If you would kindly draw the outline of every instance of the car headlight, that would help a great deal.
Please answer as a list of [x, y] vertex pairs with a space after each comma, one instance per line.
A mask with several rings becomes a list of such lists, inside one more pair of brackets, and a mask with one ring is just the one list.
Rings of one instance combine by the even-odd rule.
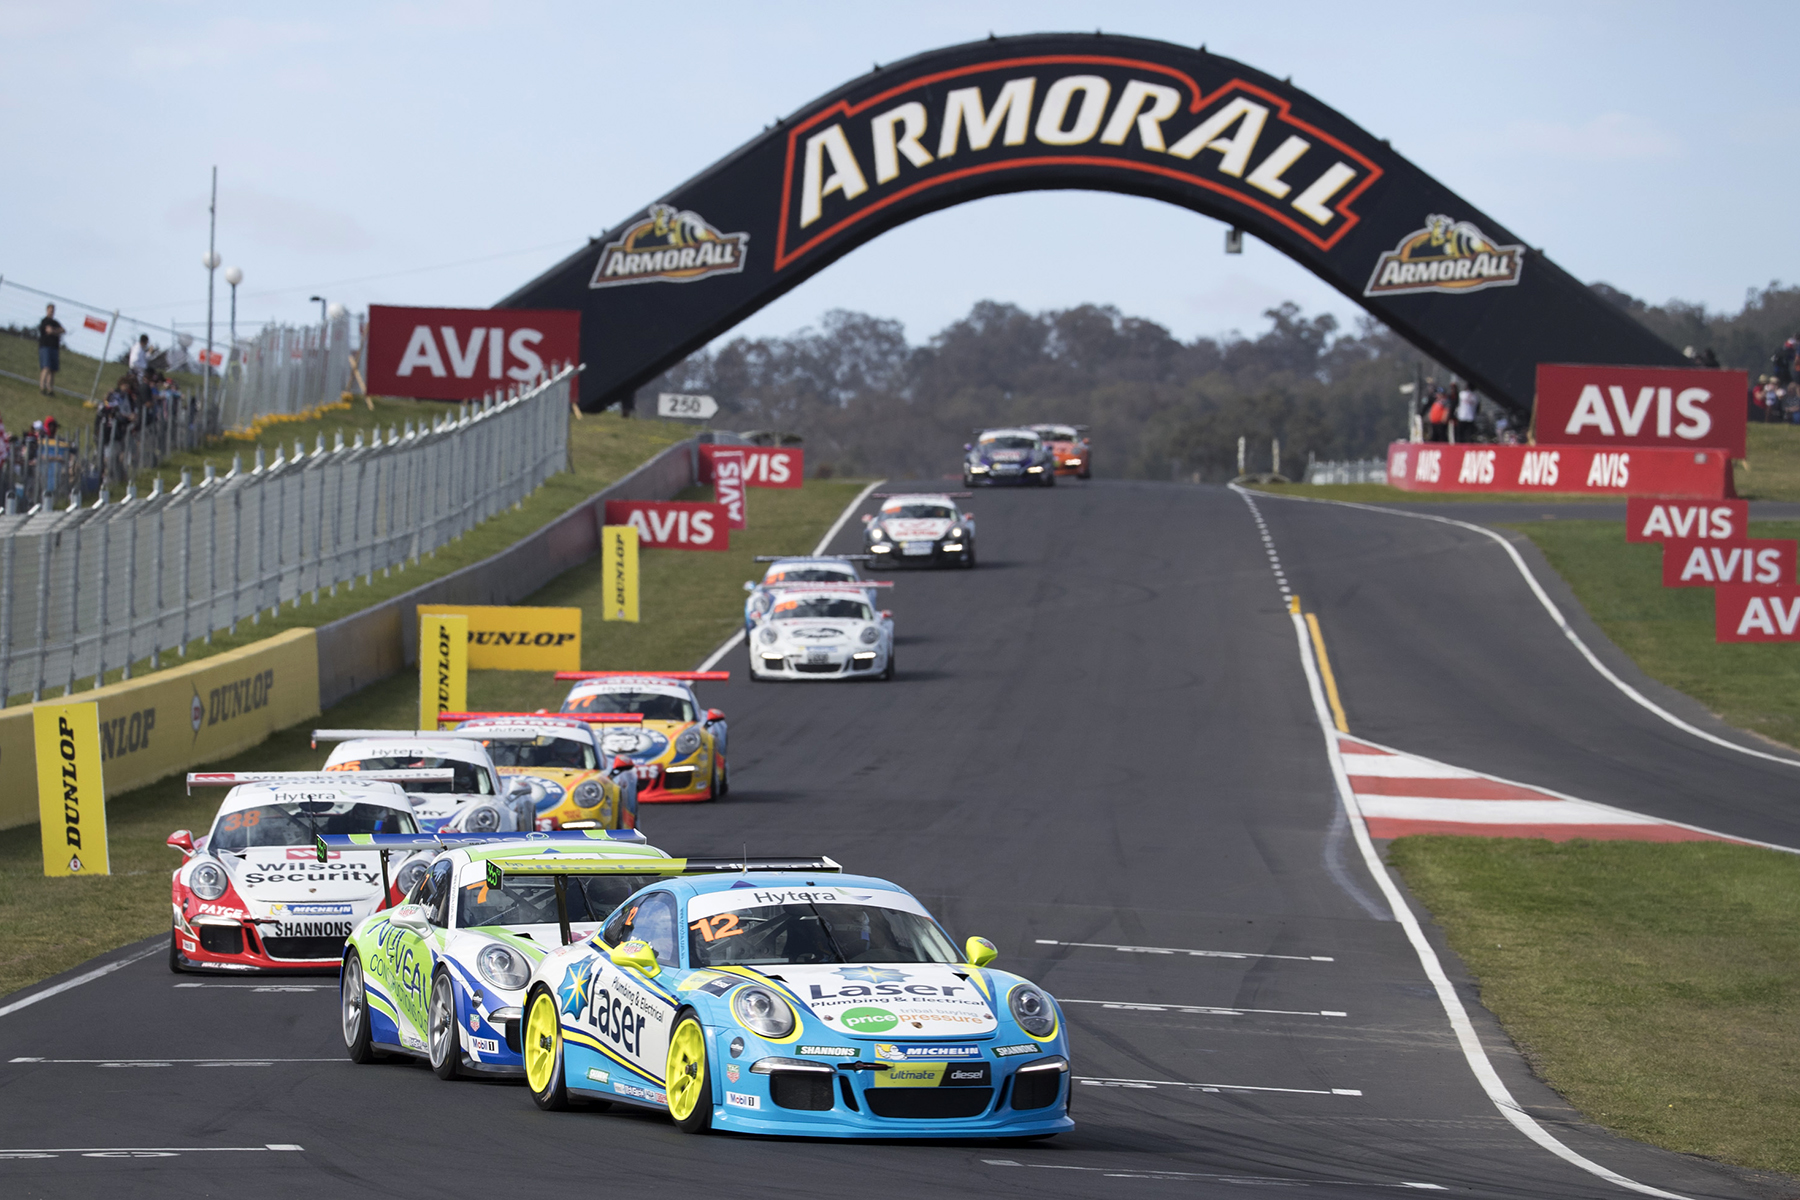
[[410, 895], [417, 883], [427, 873], [428, 863], [424, 858], [415, 858], [403, 865], [395, 877], [395, 883], [403, 896]]
[[701, 736], [699, 730], [694, 727], [690, 727], [679, 736], [674, 744], [677, 755], [684, 757], [692, 754], [701, 746]]
[[225, 891], [229, 882], [226, 874], [222, 867], [213, 862], [203, 862], [194, 869], [189, 878], [189, 885], [194, 894], [205, 900], [217, 900]]
[[529, 964], [519, 955], [505, 946], [494, 944], [483, 948], [476, 956], [477, 970], [483, 978], [496, 987], [508, 990], [519, 990], [525, 986], [530, 976]]
[[493, 805], [484, 803], [469, 809], [461, 824], [462, 828], [470, 832], [495, 832], [500, 829], [503, 819], [501, 811]]
[[1045, 995], [1034, 987], [1023, 985], [1014, 989], [1008, 998], [1010, 1010], [1016, 1022], [1028, 1033], [1037, 1037], [1049, 1037], [1057, 1027], [1054, 1009]]
[[864, 644], [873, 645], [879, 640], [879, 632], [874, 626], [864, 628], [861, 634], [861, 640]]
[[878, 541], [883, 539], [886, 535], [884, 530], [878, 526], [871, 526], [869, 533], [871, 540]]
[[762, 642], [767, 645], [774, 645], [779, 639], [779, 635], [775, 629], [771, 628], [765, 628], [760, 631], [759, 636]]
[[592, 807], [601, 803], [603, 798], [603, 792], [597, 781], [589, 780], [577, 786], [573, 791], [572, 796], [575, 804], [579, 807], [585, 808]]
[[792, 1009], [782, 998], [770, 989], [753, 984], [739, 988], [733, 995], [731, 1005], [734, 1016], [746, 1028], [766, 1038], [779, 1039], [790, 1035], [795, 1027], [795, 1017]]
[[953, 527], [949, 532], [948, 537], [952, 539], [960, 539], [963, 535], [963, 530], [959, 527]]

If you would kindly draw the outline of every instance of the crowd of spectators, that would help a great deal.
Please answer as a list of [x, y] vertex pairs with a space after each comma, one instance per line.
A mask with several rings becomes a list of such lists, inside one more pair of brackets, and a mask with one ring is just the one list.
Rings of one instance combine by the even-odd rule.
[[1762, 375], [1752, 383], [1749, 399], [1750, 418], [1754, 421], [1800, 423], [1800, 333], [1787, 339], [1771, 356], [1770, 372]]
[[1492, 404], [1483, 404], [1480, 396], [1469, 383], [1453, 380], [1447, 384], [1440, 384], [1433, 378], [1427, 378], [1418, 398], [1416, 411], [1423, 439], [1428, 442], [1517, 444], [1520, 440], [1519, 434], [1503, 410]]
[[155, 364], [159, 357], [144, 334], [129, 352], [127, 373], [120, 375], [99, 405], [94, 420], [94, 440], [101, 478], [108, 482], [124, 482], [135, 467], [153, 465], [173, 428], [193, 423], [197, 416], [197, 398], [185, 395]]

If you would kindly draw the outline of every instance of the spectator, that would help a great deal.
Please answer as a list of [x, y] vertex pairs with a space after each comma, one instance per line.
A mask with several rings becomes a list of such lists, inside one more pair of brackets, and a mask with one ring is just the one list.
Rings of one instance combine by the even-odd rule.
[[1438, 388], [1432, 394], [1431, 402], [1426, 414], [1427, 432], [1427, 441], [1435, 443], [1447, 441], [1451, 409], [1449, 404], [1447, 391]]
[[141, 334], [137, 342], [131, 347], [128, 360], [128, 365], [131, 372], [141, 380], [149, 370], [154, 352], [147, 334]]
[[1719, 360], [1716, 354], [1712, 348], [1708, 347], [1703, 352], [1700, 358], [1700, 366], [1710, 369], [1719, 369], [1721, 365]]
[[54, 395], [54, 376], [60, 369], [60, 342], [67, 330], [55, 319], [55, 304], [46, 305], [46, 315], [37, 325], [40, 370], [40, 392], [45, 395]]
[[126, 475], [123, 459], [123, 444], [132, 423], [132, 381], [130, 376], [121, 376], [101, 403], [95, 419], [95, 438], [101, 457], [102, 479], [123, 482]]
[[1793, 338], [1789, 338], [1779, 350], [1772, 356], [1773, 378], [1777, 384], [1785, 385], [1793, 381], [1796, 355], [1800, 348], [1800, 334]]
[[1478, 410], [1477, 395], [1466, 383], [1459, 393], [1455, 414], [1456, 424], [1455, 441], [1462, 443], [1474, 442], [1476, 438], [1476, 422]]

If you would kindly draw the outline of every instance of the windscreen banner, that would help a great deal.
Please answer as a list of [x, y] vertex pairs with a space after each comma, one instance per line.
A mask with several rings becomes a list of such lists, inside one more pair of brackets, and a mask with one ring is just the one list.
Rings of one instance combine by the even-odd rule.
[[629, 525], [637, 529], [639, 547], [713, 551], [726, 551], [729, 547], [729, 518], [724, 505], [711, 502], [649, 501], [644, 500], [607, 500], [605, 504], [604, 524], [608, 526]]
[[1627, 496], [1636, 495], [1704, 499], [1723, 498], [1732, 494], [1728, 452], [1716, 449], [1697, 451], [1647, 448], [1619, 451], [1580, 445], [1551, 446], [1434, 444], [1398, 442], [1389, 445], [1388, 483], [1403, 490], [1424, 492], [1573, 493]]
[[1746, 372], [1731, 370], [1555, 364], [1538, 365], [1534, 431], [1537, 445], [1589, 445], [1614, 449], [1642, 447], [1722, 449], [1732, 458], [1745, 458], [1748, 384]]
[[432, 400], [464, 401], [534, 383], [552, 371], [552, 366], [580, 360], [580, 312], [570, 310], [410, 308], [371, 305], [362, 366], [370, 394]]
[[715, 454], [741, 451], [744, 455], [744, 483], [747, 488], [799, 488], [803, 485], [804, 465], [804, 448], [799, 446], [772, 447], [701, 444], [698, 448], [700, 456], [699, 465], [700, 483], [714, 483], [712, 462]]

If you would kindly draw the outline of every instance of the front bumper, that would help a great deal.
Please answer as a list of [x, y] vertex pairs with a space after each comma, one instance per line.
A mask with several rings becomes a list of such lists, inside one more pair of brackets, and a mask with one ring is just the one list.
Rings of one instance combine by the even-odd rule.
[[906, 554], [901, 543], [886, 541], [879, 543], [870, 542], [865, 544], [865, 552], [874, 556], [874, 567], [899, 566], [932, 566], [958, 564], [965, 560], [973, 545], [973, 539], [967, 536], [957, 539], [944, 539], [933, 542], [930, 552], [922, 554]]
[[184, 928], [177, 926], [173, 931], [181, 967], [197, 971], [225, 973], [265, 972], [289, 974], [335, 972], [340, 968], [345, 939], [335, 939], [336, 951], [327, 953], [323, 942], [329, 939], [264, 937], [254, 921], [240, 921], [228, 925], [214, 922], [197, 923]]
[[878, 676], [885, 667], [887, 655], [878, 645], [872, 647], [859, 644], [848, 650], [829, 651], [821, 661], [805, 653], [782, 652], [776, 648], [757, 646], [752, 653], [752, 669], [767, 679], [825, 680]]
[[695, 762], [685, 762], [670, 766], [658, 763], [640, 765], [639, 774], [637, 803], [673, 803], [711, 800], [711, 765], [709, 760], [702, 759]]

